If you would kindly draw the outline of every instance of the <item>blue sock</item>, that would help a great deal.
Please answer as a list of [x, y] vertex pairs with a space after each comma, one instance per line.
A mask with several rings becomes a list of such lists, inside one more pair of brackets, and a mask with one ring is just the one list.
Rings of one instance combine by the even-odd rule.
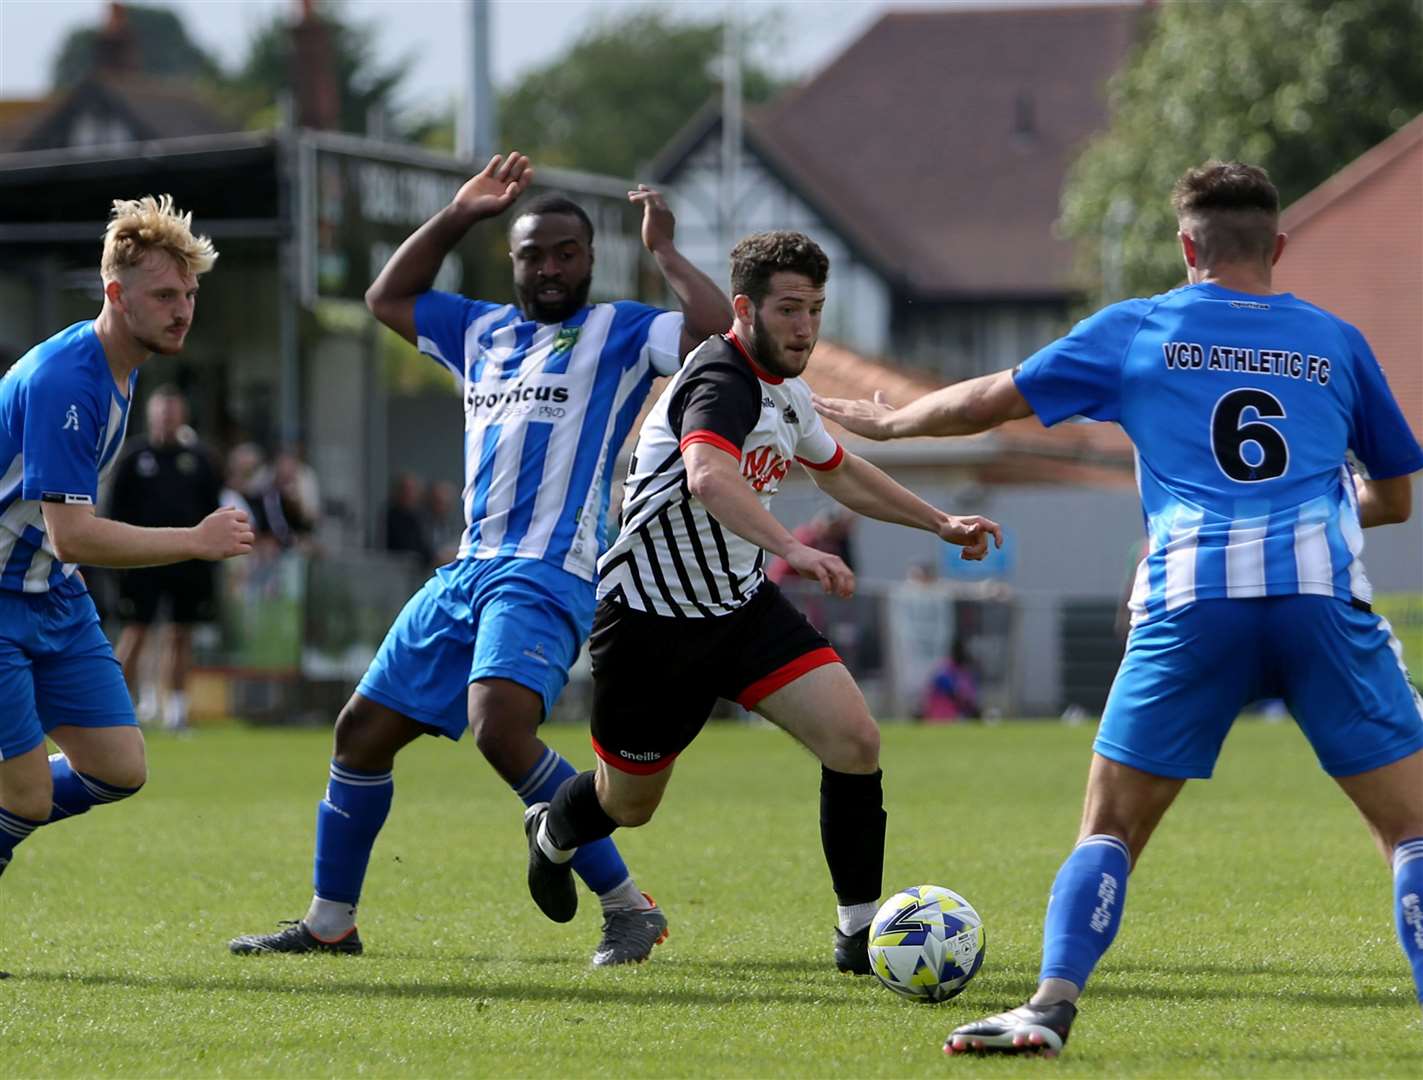
[[51, 811], [46, 823], [52, 823], [87, 812], [92, 806], [118, 801], [136, 793], [140, 788], [126, 788], [104, 782], [92, 776], [74, 770], [63, 753], [57, 753], [49, 756], [53, 790]]
[[1054, 882], [1044, 925], [1044, 948], [1040, 979], [1059, 978], [1083, 988], [1091, 973], [1112, 942], [1120, 924], [1130, 866], [1130, 854], [1125, 842], [1115, 836], [1089, 835], [1080, 842], [1061, 867]]
[[[631, 876], [612, 839], [604, 838], [582, 846], [570, 861], [571, 867], [595, 894], [602, 895], [624, 884]], [[548, 748], [530, 772], [514, 786], [515, 792], [526, 806], [550, 801], [563, 783], [578, 774], [576, 769], [553, 749]]]
[[1393, 860], [1396, 926], [1401, 945], [1410, 965], [1419, 1001], [1423, 1004], [1423, 837], [1404, 840], [1395, 848]]
[[8, 864], [12, 857], [15, 846], [25, 839], [37, 828], [46, 822], [23, 818], [0, 807], [0, 872]]
[[393, 779], [390, 771], [372, 773], [340, 766], [332, 760], [325, 799], [318, 805], [314, 870], [314, 888], [318, 898], [354, 905], [358, 902], [372, 847], [389, 811], [393, 795]]

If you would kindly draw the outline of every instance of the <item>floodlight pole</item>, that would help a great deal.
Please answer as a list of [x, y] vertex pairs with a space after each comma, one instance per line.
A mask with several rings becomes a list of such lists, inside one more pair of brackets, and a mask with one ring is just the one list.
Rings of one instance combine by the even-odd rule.
[[481, 164], [489, 159], [495, 151], [497, 113], [491, 66], [491, 0], [467, 0], [467, 30], [469, 37], [470, 62], [466, 65], [467, 79], [460, 104], [456, 129], [456, 151], [461, 158]]
[[743, 130], [741, 72], [741, 61], [737, 20], [734, 0], [728, 0], [724, 8], [722, 75], [722, 124], [720, 190], [720, 211], [723, 258], [734, 245], [737, 239], [736, 204]]

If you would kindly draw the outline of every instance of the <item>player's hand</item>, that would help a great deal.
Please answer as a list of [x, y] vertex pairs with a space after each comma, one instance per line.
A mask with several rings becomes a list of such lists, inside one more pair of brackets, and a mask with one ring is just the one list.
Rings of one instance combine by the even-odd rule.
[[946, 514], [938, 527], [938, 534], [943, 541], [962, 547], [960, 558], [966, 561], [980, 561], [987, 556], [990, 536], [998, 549], [1002, 547], [1003, 538], [1001, 526], [989, 519], [975, 515], [959, 517]]
[[654, 253], [674, 246], [675, 217], [667, 205], [664, 196], [658, 191], [644, 184], [639, 184], [637, 190], [628, 192], [629, 201], [642, 206], [643, 218], [641, 229], [641, 238], [648, 251]]
[[252, 526], [245, 511], [232, 507], [222, 507], [210, 514], [192, 529], [194, 536], [196, 557], [211, 561], [217, 561], [248, 553], [252, 550], [255, 538]]
[[465, 182], [453, 199], [454, 205], [480, 219], [498, 215], [508, 208], [526, 190], [534, 175], [534, 169], [527, 156], [514, 151], [506, 155], [495, 155], [481, 172]]
[[873, 400], [828, 398], [813, 394], [812, 398], [815, 409], [821, 416], [834, 421], [853, 433], [870, 439], [881, 440], [889, 438], [888, 422], [895, 410], [881, 391], [876, 391]]
[[783, 556], [788, 565], [802, 577], [817, 581], [825, 593], [845, 598], [850, 597], [854, 593], [855, 581], [854, 574], [840, 558], [797, 542]]

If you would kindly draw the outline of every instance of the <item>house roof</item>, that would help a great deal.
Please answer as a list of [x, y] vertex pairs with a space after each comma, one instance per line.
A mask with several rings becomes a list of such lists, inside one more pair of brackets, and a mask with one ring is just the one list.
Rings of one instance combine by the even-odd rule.
[[1287, 208], [1281, 218], [1281, 229], [1289, 235], [1289, 244], [1274, 273], [1274, 287], [1299, 295], [1356, 325], [1369, 341], [1416, 436], [1423, 440], [1423, 319], [1418, 312], [1423, 301], [1423, 118], [1422, 114]]
[[[1105, 83], [1126, 58], [1147, 8], [1138, 3], [1078, 7], [1004, 7], [976, 10], [960, 8], [889, 12], [817, 75], [764, 107], [746, 110], [745, 133], [749, 148], [820, 213], [866, 259], [912, 294], [924, 298], [1056, 296], [1069, 289], [1071, 251], [1054, 232], [1062, 183], [1070, 161], [1088, 136], [1106, 126]], [[715, 107], [697, 116], [653, 165], [658, 176], [672, 177], [691, 149], [720, 126]]]
[[236, 131], [240, 126], [206, 101], [191, 83], [124, 73], [103, 72], [90, 75], [72, 88], [50, 98], [19, 121], [24, 127], [12, 132], [8, 149], [19, 151], [54, 148], [67, 145], [73, 117], [83, 112], [98, 112], [116, 118], [129, 130], [133, 142]]

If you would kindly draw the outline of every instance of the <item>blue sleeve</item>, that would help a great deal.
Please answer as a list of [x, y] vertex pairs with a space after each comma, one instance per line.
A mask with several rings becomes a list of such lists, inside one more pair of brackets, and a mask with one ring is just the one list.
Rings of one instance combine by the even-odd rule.
[[37, 368], [27, 387], [24, 410], [22, 499], [91, 504], [97, 499], [98, 470], [97, 451], [101, 438], [101, 413], [93, 387], [55, 359]]
[[1357, 392], [1350, 420], [1350, 448], [1365, 467], [1372, 479], [1386, 479], [1408, 475], [1423, 468], [1423, 450], [1414, 436], [1387, 382], [1381, 367], [1362, 334], [1350, 324], [1340, 323], [1347, 341], [1351, 347]]
[[481, 316], [506, 305], [470, 299], [449, 293], [431, 290], [417, 296], [415, 303], [414, 319], [420, 351], [445, 366], [458, 378], [464, 378], [465, 334], [468, 327]]
[[618, 340], [628, 346], [624, 364], [630, 368], [635, 361], [648, 364], [660, 375], [670, 375], [679, 369], [681, 362], [680, 346], [683, 324], [683, 314], [653, 307], [633, 301], [617, 301], [612, 304], [615, 310], [614, 333], [622, 335]]
[[1125, 355], [1148, 309], [1148, 301], [1133, 300], [1112, 305], [1079, 322], [1070, 333], [1046, 346], [1022, 363], [1014, 373], [1015, 384], [1044, 425], [1050, 426], [1078, 414], [1097, 420], [1119, 420], [1121, 376]]

